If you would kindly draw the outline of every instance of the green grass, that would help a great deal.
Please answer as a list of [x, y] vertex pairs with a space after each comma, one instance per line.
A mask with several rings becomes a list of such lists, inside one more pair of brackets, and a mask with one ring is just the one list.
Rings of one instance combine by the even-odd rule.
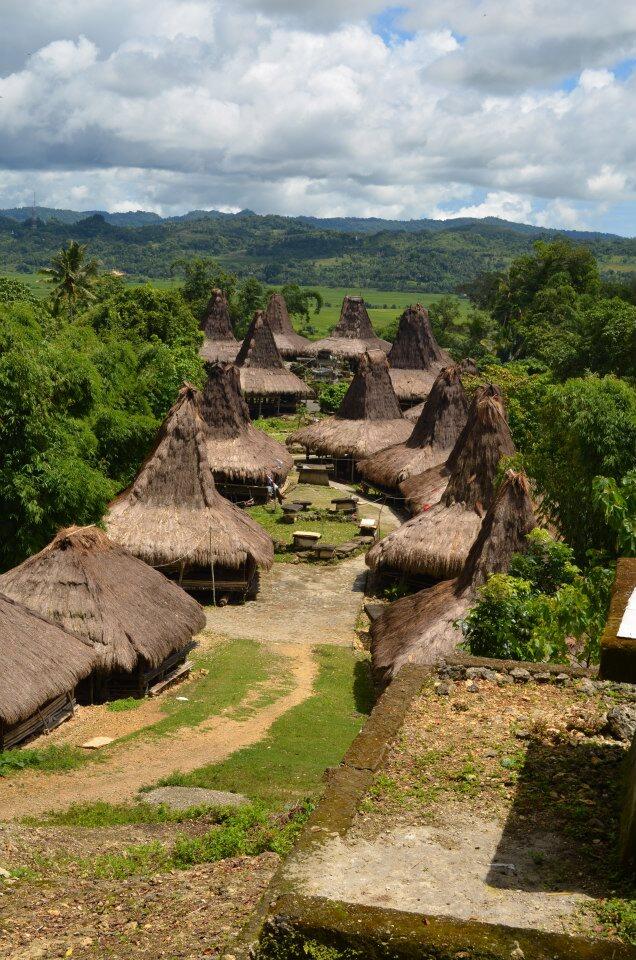
[[142, 700], [134, 697], [127, 697], [107, 703], [106, 707], [108, 711], [116, 713], [120, 712], [124, 712], [137, 709], [142, 702]]
[[304, 413], [294, 414], [295, 415], [261, 418], [253, 419], [253, 425], [284, 444], [287, 436], [301, 427], [307, 421]]
[[239, 792], [256, 801], [278, 805], [316, 794], [319, 790], [325, 769], [339, 763], [372, 707], [373, 697], [368, 661], [349, 649], [333, 646], [319, 646], [316, 651], [319, 669], [313, 696], [281, 716], [271, 727], [269, 735], [261, 741], [235, 753], [220, 763], [207, 766], [186, 774], [176, 773], [160, 782], [169, 785], [195, 786]]
[[302, 513], [295, 524], [282, 523], [283, 512], [279, 505], [274, 506], [256, 506], [248, 509], [249, 514], [262, 526], [263, 526], [274, 540], [287, 545], [292, 544], [294, 531], [298, 529], [321, 533], [321, 542], [329, 544], [338, 545], [351, 540], [359, 531], [358, 522], [330, 519], [306, 519]]
[[636, 899], [611, 899], [600, 902], [592, 907], [598, 920], [606, 931], [618, 937], [626, 943], [636, 947]]
[[64, 810], [54, 810], [45, 814], [40, 818], [28, 817], [21, 821], [27, 825], [41, 825], [65, 827], [100, 828], [126, 825], [172, 823], [179, 823], [198, 819], [211, 813], [210, 806], [195, 806], [182, 810], [175, 810], [163, 804], [159, 805], [141, 802], [116, 804], [99, 801], [92, 803], [77, 803]]
[[120, 880], [133, 876], [150, 875], [175, 869], [186, 869], [197, 864], [213, 862], [236, 856], [256, 856], [266, 851], [272, 851], [284, 856], [290, 851], [301, 828], [313, 808], [308, 801], [280, 813], [274, 815], [262, 805], [247, 806], [237, 809], [218, 811], [218, 824], [202, 835], [193, 837], [178, 836], [171, 848], [157, 841], [130, 846], [120, 853], [112, 853], [68, 863], [74, 870], [85, 876]]
[[67, 745], [51, 745], [43, 748], [18, 748], [0, 752], [0, 777], [9, 777], [17, 774], [26, 769], [35, 769], [48, 772], [74, 769], [94, 758], [90, 757], [83, 751], [75, 747]]
[[[165, 717], [153, 724], [135, 732], [124, 739], [167, 736], [184, 727], [195, 727], [231, 708], [236, 708], [251, 690], [271, 680], [271, 684], [261, 694], [256, 696], [249, 710], [241, 710], [239, 718], [243, 719], [267, 703], [283, 695], [289, 688], [290, 678], [285, 672], [286, 658], [280, 656], [253, 640], [239, 639], [222, 643], [211, 651], [194, 657], [194, 671], [204, 669], [205, 673], [167, 699], [163, 706]], [[181, 701], [176, 697], [188, 697]]]

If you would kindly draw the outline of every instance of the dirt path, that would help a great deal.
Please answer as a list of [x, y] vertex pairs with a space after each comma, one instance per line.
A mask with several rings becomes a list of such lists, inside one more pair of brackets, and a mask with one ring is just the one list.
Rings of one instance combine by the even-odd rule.
[[[245, 719], [237, 720], [223, 715], [213, 718], [196, 728], [186, 728], [169, 737], [133, 742], [115, 749], [101, 763], [65, 772], [44, 774], [27, 771], [19, 777], [0, 780], [0, 821], [28, 815], [39, 815], [49, 810], [66, 808], [73, 803], [98, 801], [121, 802], [134, 798], [140, 788], [176, 771], [185, 773], [205, 765], [221, 761], [234, 752], [263, 739], [274, 721], [310, 696], [317, 671], [316, 662], [309, 647], [277, 645], [277, 651], [290, 658], [290, 670], [294, 683], [292, 691]], [[253, 691], [249, 691], [238, 710], [253, 703]]]

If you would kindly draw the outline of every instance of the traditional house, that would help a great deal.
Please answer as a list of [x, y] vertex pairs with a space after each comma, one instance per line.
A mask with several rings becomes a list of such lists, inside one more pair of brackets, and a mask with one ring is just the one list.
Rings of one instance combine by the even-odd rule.
[[399, 482], [399, 489], [405, 500], [407, 507], [412, 514], [416, 514], [438, 502], [444, 493], [460, 452], [476, 423], [476, 404], [481, 397], [487, 396], [501, 398], [500, 389], [492, 383], [482, 387], [478, 387], [473, 396], [468, 412], [464, 428], [459, 435], [447, 461], [427, 468], [421, 473], [412, 472], [409, 477]]
[[21, 604], [0, 593], [0, 635], [2, 639], [0, 679], [0, 750], [8, 749], [39, 733], [51, 731], [64, 720], [72, 716], [75, 705], [74, 691], [77, 684], [90, 674], [96, 665], [97, 655], [92, 645], [67, 632], [61, 627], [32, 612]]
[[335, 477], [350, 481], [357, 477], [355, 466], [356, 461], [367, 458], [377, 451], [397, 441], [405, 441], [414, 427], [403, 418], [390, 379], [386, 355], [380, 351], [372, 351], [363, 356], [352, 381], [336, 415], [322, 420], [293, 433], [288, 439], [288, 445], [299, 444], [308, 452], [333, 459]]
[[526, 476], [509, 470], [489, 508], [459, 576], [400, 599], [386, 607], [371, 625], [371, 650], [374, 681], [381, 687], [386, 685], [406, 663], [431, 663], [455, 650], [463, 636], [456, 622], [465, 615], [475, 599], [476, 590], [485, 583], [490, 574], [507, 572], [512, 555], [525, 549], [528, 534], [537, 524]]
[[501, 457], [512, 455], [515, 451], [502, 404], [498, 397], [482, 396], [477, 402], [458, 443], [464, 439], [458, 452], [453, 451], [453, 468], [444, 494], [434, 506], [421, 512], [384, 538], [373, 545], [366, 558], [367, 565], [376, 573], [416, 585], [429, 585], [436, 581], [449, 579], [458, 575], [478, 534], [483, 517], [493, 497], [496, 472]]
[[290, 412], [295, 412], [299, 404], [314, 396], [313, 391], [297, 376], [286, 367], [277, 348], [273, 335], [262, 311], [257, 310], [236, 359], [236, 363], [239, 369], [241, 389], [246, 400], [252, 417]]
[[327, 354], [337, 359], [347, 360], [354, 366], [367, 351], [380, 350], [387, 353], [391, 346], [390, 342], [380, 339], [375, 334], [362, 297], [345, 296], [343, 302], [339, 320], [329, 337], [313, 343], [313, 349], [316, 354]]
[[106, 521], [109, 535], [133, 554], [179, 582], [186, 590], [207, 591], [215, 603], [228, 597], [241, 599], [254, 598], [258, 589], [258, 568], [270, 568], [273, 558], [273, 545], [270, 537], [252, 518], [220, 495], [216, 489], [207, 454], [207, 427], [200, 414], [201, 397], [197, 390], [186, 383], [162, 425], [155, 447], [141, 468], [131, 486], [112, 503]]
[[25, 605], [33, 612], [49, 619], [94, 648], [96, 659], [94, 667], [79, 689], [78, 698], [90, 702], [128, 695], [144, 695], [156, 684], [176, 677], [183, 668], [188, 653], [195, 645], [193, 638], [205, 625], [205, 616], [200, 605], [177, 585], [115, 543], [99, 528], [90, 526], [85, 528], [72, 527], [60, 532], [47, 547], [0, 577], [0, 592]]
[[398, 492], [399, 484], [412, 475], [421, 473], [425, 470], [446, 462], [466, 422], [468, 403], [461, 383], [458, 366], [447, 366], [439, 373], [425, 403], [421, 414], [410, 436], [405, 442], [391, 445], [356, 464], [361, 479], [382, 490]]
[[252, 425], [247, 404], [241, 394], [239, 372], [235, 365], [228, 363], [206, 364], [207, 377], [201, 400], [201, 414], [206, 426], [206, 446], [208, 459], [219, 494], [229, 499], [267, 501], [273, 493], [272, 481], [282, 487], [293, 465], [293, 459], [284, 445]]
[[215, 288], [212, 292], [201, 325], [205, 338], [200, 351], [201, 356], [206, 362], [225, 361], [232, 361], [236, 358], [240, 345], [233, 333], [228, 303], [222, 290]]
[[422, 401], [428, 396], [437, 375], [443, 366], [452, 362], [448, 354], [439, 347], [432, 330], [427, 310], [420, 304], [408, 306], [400, 317], [397, 335], [388, 354], [391, 378], [396, 395], [402, 407], [406, 409]]
[[278, 350], [283, 358], [292, 359], [301, 356], [310, 356], [315, 352], [311, 341], [297, 333], [292, 326], [285, 300], [281, 293], [273, 292], [270, 297], [265, 313], [265, 318], [273, 335]]

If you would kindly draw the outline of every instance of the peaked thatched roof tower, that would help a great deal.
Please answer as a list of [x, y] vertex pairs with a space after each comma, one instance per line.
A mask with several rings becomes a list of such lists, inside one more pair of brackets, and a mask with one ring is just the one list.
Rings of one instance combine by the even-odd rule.
[[214, 567], [236, 570], [248, 566], [269, 567], [273, 560], [273, 543], [262, 528], [246, 514], [218, 494], [215, 485], [206, 450], [207, 428], [200, 414], [200, 393], [187, 383], [163, 423], [154, 449], [141, 468], [131, 486], [114, 501], [106, 518], [109, 535], [136, 556], [168, 573], [180, 575], [190, 570], [200, 570], [209, 581]]
[[300, 355], [307, 356], [313, 352], [313, 344], [307, 339], [296, 332], [292, 325], [285, 300], [282, 294], [278, 292], [273, 292], [270, 297], [265, 313], [265, 318], [272, 332], [278, 350], [283, 358], [293, 358]]
[[29, 607], [32, 611], [53, 621], [93, 646], [97, 656], [97, 670], [133, 672], [141, 662], [153, 668], [159, 666], [169, 655], [186, 646], [205, 625], [205, 616], [200, 605], [174, 583], [115, 543], [101, 530], [94, 526], [74, 527], [61, 531], [47, 547], [0, 577], [0, 591]]
[[419, 513], [424, 509], [428, 509], [441, 498], [447, 487], [451, 474], [469, 433], [473, 428], [475, 421], [477, 403], [481, 397], [496, 397], [503, 403], [499, 388], [492, 384], [477, 388], [470, 404], [464, 428], [460, 433], [447, 461], [427, 468], [421, 473], [413, 473], [407, 478], [399, 483], [399, 488], [406, 501], [407, 506], [411, 513]]
[[437, 374], [444, 364], [450, 363], [451, 359], [439, 346], [434, 336], [427, 310], [420, 303], [407, 307], [400, 317], [397, 335], [388, 355], [391, 379], [397, 396], [402, 404], [416, 404], [427, 396], [431, 389]]
[[233, 333], [228, 302], [222, 290], [214, 287], [200, 326], [206, 336], [200, 352], [201, 357], [205, 360], [211, 362], [218, 360], [224, 360], [231, 361], [235, 359], [240, 346]]
[[362, 356], [366, 352], [372, 350], [381, 350], [386, 353], [390, 348], [390, 343], [377, 337], [374, 332], [363, 298], [359, 297], [345, 296], [343, 301], [339, 321], [329, 336], [312, 344], [314, 352], [326, 351], [335, 357], [343, 359], [355, 359]]
[[206, 445], [208, 460], [216, 483], [266, 484], [269, 477], [282, 485], [293, 465], [293, 460], [285, 446], [261, 430], [255, 428], [251, 422], [247, 405], [241, 393], [239, 373], [235, 364], [225, 363], [206, 365], [207, 377], [201, 400], [201, 414], [206, 426]]
[[[8, 735], [9, 729], [25, 721], [39, 711], [46, 715], [45, 707], [60, 696], [72, 693], [76, 685], [95, 668], [97, 657], [94, 647], [7, 596], [0, 593], [0, 634], [2, 638], [0, 680], [0, 745], [3, 749], [12, 743]], [[38, 732], [42, 725], [36, 723], [32, 731], [26, 730], [14, 740], [18, 742], [30, 733]]]
[[371, 626], [372, 667], [376, 683], [382, 686], [389, 682], [406, 662], [432, 663], [439, 657], [451, 653], [462, 639], [461, 632], [454, 623], [466, 614], [474, 599], [476, 591], [492, 573], [507, 572], [512, 555], [525, 549], [527, 535], [537, 524], [526, 475], [508, 470], [488, 510], [459, 577], [454, 580], [446, 581], [390, 604]]
[[239, 369], [242, 392], [249, 402], [258, 399], [269, 401], [278, 399], [294, 404], [313, 397], [313, 392], [302, 380], [286, 368], [275, 342], [274, 337], [262, 311], [257, 311], [254, 316], [236, 359], [236, 363]]
[[512, 455], [515, 451], [502, 404], [498, 397], [482, 396], [476, 402], [466, 425], [451, 455], [451, 474], [445, 493], [431, 509], [421, 512], [372, 547], [365, 558], [372, 569], [388, 568], [410, 574], [437, 579], [448, 579], [457, 575], [465, 563], [470, 548], [479, 531], [482, 519], [493, 497], [496, 472], [500, 457]]
[[379, 350], [363, 354], [353, 379], [336, 415], [299, 430], [288, 438], [288, 444], [299, 444], [311, 452], [336, 458], [348, 458], [361, 459], [398, 440], [406, 440], [412, 430], [412, 425], [403, 418], [390, 380], [386, 355]]
[[446, 461], [466, 422], [468, 403], [460, 378], [459, 367], [447, 366], [439, 373], [425, 403], [421, 414], [409, 438], [404, 443], [391, 445], [358, 464], [358, 469], [362, 478], [379, 487], [397, 491], [399, 483], [411, 476]]

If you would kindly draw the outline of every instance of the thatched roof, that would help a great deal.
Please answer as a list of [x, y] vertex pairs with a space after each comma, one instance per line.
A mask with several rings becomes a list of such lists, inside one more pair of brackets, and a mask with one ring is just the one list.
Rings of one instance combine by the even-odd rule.
[[201, 396], [193, 386], [185, 384], [163, 423], [154, 449], [141, 468], [132, 485], [113, 502], [107, 517], [109, 535], [136, 556], [153, 566], [161, 567], [182, 564], [186, 568], [216, 565], [239, 569], [252, 558], [259, 566], [269, 567], [273, 560], [273, 544], [266, 532], [246, 514], [219, 495], [216, 490], [206, 451], [207, 428], [200, 414]]
[[223, 291], [214, 287], [200, 326], [204, 333], [205, 339], [200, 351], [201, 358], [209, 362], [213, 362], [217, 360], [234, 360], [239, 349], [239, 344], [233, 333], [229, 308], [227, 300]]
[[301, 355], [305, 356], [310, 355], [314, 352], [313, 343], [296, 332], [292, 325], [285, 300], [281, 293], [273, 292], [270, 297], [265, 313], [265, 318], [273, 335], [277, 347], [282, 357], [293, 358]]
[[257, 311], [254, 316], [236, 359], [236, 363], [239, 368], [241, 388], [245, 396], [290, 396], [302, 399], [313, 398], [313, 391], [298, 377], [286, 368], [275, 342], [274, 337], [262, 311]]
[[0, 591], [95, 646], [99, 669], [133, 671], [141, 659], [154, 668], [172, 653], [184, 647], [205, 625], [205, 616], [200, 605], [174, 583], [115, 543], [101, 530], [94, 526], [74, 527], [61, 531], [47, 547], [0, 577]]
[[455, 366], [447, 366], [439, 373], [412, 433], [405, 443], [392, 445], [358, 464], [358, 469], [362, 477], [373, 484], [390, 489], [397, 489], [399, 483], [412, 476], [446, 461], [466, 422], [468, 402], [460, 380], [459, 369]]
[[208, 460], [216, 482], [265, 484], [269, 476], [281, 485], [293, 467], [293, 459], [283, 444], [252, 425], [247, 405], [241, 393], [238, 368], [233, 364], [228, 363], [206, 364], [207, 379], [202, 394], [200, 411], [206, 426], [206, 445]]
[[364, 354], [336, 415], [313, 424], [294, 433], [286, 440], [289, 445], [298, 444], [313, 452], [332, 457], [345, 457], [364, 458], [398, 440], [406, 440], [412, 431], [412, 425], [403, 418], [389, 378], [387, 356], [381, 351], [372, 351]]
[[390, 604], [371, 626], [371, 647], [374, 678], [380, 684], [388, 683], [405, 663], [432, 663], [439, 657], [451, 653], [462, 639], [461, 631], [454, 622], [464, 616], [474, 600], [475, 590], [482, 585], [490, 574], [507, 571], [512, 554], [525, 550], [527, 534], [537, 525], [527, 480], [524, 475], [510, 470], [506, 474], [486, 515], [460, 575], [457, 579], [446, 581]]
[[438, 579], [448, 579], [458, 574], [466, 560], [470, 548], [479, 531], [482, 519], [493, 497], [496, 472], [500, 457], [514, 454], [514, 447], [501, 401], [496, 397], [484, 395], [478, 399], [450, 457], [451, 473], [446, 490], [440, 500], [433, 507], [418, 514], [372, 547], [365, 560], [372, 569], [384, 567]]
[[408, 509], [413, 513], [419, 513], [422, 509], [427, 509], [435, 503], [440, 500], [446, 489], [453, 469], [469, 434], [473, 430], [476, 419], [476, 406], [479, 399], [486, 396], [499, 398], [502, 403], [500, 389], [492, 383], [482, 387], [478, 387], [473, 396], [468, 412], [464, 428], [459, 435], [446, 463], [442, 463], [429, 468], [418, 474], [414, 473], [399, 484], [399, 488], [406, 501]]
[[377, 337], [374, 331], [362, 297], [344, 296], [339, 320], [329, 337], [313, 342], [313, 348], [315, 352], [326, 351], [336, 357], [345, 358], [352, 358], [361, 356], [368, 350], [382, 350], [386, 353], [392, 347], [390, 343]]
[[413, 423], [416, 423], [420, 416], [424, 408], [425, 400], [404, 411], [404, 417]]
[[4, 595], [0, 594], [0, 635], [2, 639], [0, 679], [0, 721], [10, 727], [26, 719], [51, 700], [70, 691], [95, 668], [97, 657], [92, 646]]
[[426, 397], [431, 389], [436, 376], [443, 365], [451, 362], [450, 357], [439, 347], [432, 330], [427, 310], [419, 303], [407, 308], [400, 317], [397, 335], [388, 355], [390, 374], [396, 394], [401, 402], [416, 403]]

